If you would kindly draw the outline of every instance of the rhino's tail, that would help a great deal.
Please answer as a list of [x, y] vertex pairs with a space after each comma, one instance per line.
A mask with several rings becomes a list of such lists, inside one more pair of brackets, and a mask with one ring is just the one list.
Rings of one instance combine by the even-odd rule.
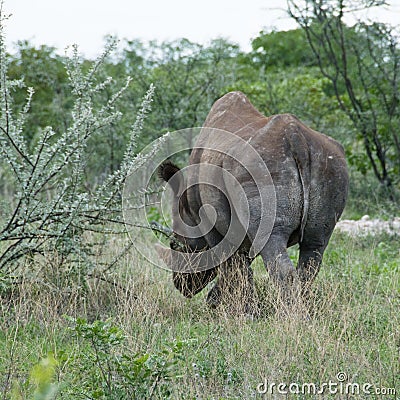
[[304, 230], [307, 222], [310, 200], [311, 172], [311, 163], [310, 150], [306, 139], [296, 124], [295, 126], [295, 130], [290, 132], [289, 138], [290, 148], [294, 159], [296, 163], [302, 187], [303, 197], [303, 207], [301, 219], [299, 244], [303, 241]]

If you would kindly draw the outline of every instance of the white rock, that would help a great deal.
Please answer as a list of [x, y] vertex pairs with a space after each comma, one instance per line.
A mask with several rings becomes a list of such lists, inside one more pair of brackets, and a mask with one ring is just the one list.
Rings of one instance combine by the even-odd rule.
[[340, 231], [348, 234], [351, 236], [375, 235], [378, 233], [387, 233], [392, 235], [396, 234], [400, 235], [400, 217], [396, 217], [390, 221], [385, 221], [378, 219], [370, 219], [369, 215], [365, 215], [359, 220], [344, 220], [337, 222], [336, 229]]

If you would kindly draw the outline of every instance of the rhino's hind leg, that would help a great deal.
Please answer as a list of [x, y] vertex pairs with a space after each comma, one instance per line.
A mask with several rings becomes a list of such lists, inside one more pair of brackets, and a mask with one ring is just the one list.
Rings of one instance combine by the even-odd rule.
[[323, 254], [326, 247], [325, 245], [319, 246], [312, 246], [310, 247], [302, 243], [300, 246], [299, 260], [297, 269], [301, 284], [301, 293], [303, 298], [307, 298], [309, 293], [310, 287], [318, 273], [319, 272], [322, 261]]
[[314, 206], [314, 214], [305, 228], [302, 242], [300, 244], [300, 248], [298, 264], [298, 272], [301, 283], [301, 291], [304, 299], [307, 299], [311, 285], [315, 279], [320, 269], [324, 252], [330, 238], [336, 222], [336, 216], [331, 214], [327, 214], [325, 210], [318, 210]]

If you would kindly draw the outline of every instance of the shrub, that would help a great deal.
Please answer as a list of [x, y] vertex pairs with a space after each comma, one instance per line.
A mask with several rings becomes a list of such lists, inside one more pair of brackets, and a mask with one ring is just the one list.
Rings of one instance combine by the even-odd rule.
[[71, 330], [80, 343], [79, 351], [68, 355], [69, 362], [76, 373], [76, 385], [73, 385], [72, 394], [74, 398], [115, 399], [131, 399], [164, 398], [169, 398], [171, 394], [169, 383], [178, 377], [180, 368], [178, 364], [182, 357], [182, 352], [188, 341], [182, 341], [176, 340], [162, 345], [160, 350], [152, 353], [135, 353], [123, 346], [125, 339], [123, 331], [110, 320], [97, 320], [91, 323], [81, 318], [75, 319], [67, 317], [72, 324]]
[[[0, 189], [7, 192], [0, 221], [0, 271], [3, 277], [17, 276], [21, 266], [33, 266], [40, 256], [52, 257], [61, 265], [73, 265], [77, 276], [84, 277], [92, 273], [97, 266], [92, 256], [97, 255], [97, 261], [104, 248], [107, 233], [125, 233], [121, 209], [121, 191], [125, 178], [145, 160], [135, 158], [136, 140], [142, 129], [145, 117], [150, 109], [154, 88], [152, 84], [144, 97], [140, 111], [132, 122], [128, 143], [119, 169], [104, 177], [99, 185], [95, 186], [86, 178], [84, 167], [90, 156], [87, 144], [107, 127], [118, 124], [123, 114], [117, 109], [132, 79], [127, 76], [124, 83], [119, 84], [110, 77], [104, 77], [104, 63], [116, 46], [116, 40], [109, 41], [102, 55], [89, 65], [80, 58], [77, 47], [73, 46], [71, 58], [65, 57], [67, 74], [73, 97], [73, 105], [68, 118], [69, 126], [62, 132], [56, 132], [50, 125], [40, 131], [35, 144], [30, 149], [25, 140], [24, 131], [30, 128], [25, 125], [34, 96], [34, 88], [27, 88], [27, 100], [24, 108], [18, 112], [13, 106], [13, 90], [24, 86], [23, 80], [10, 80], [7, 75], [8, 59], [6, 52], [3, 27], [5, 16], [0, 14], [0, 171], [2, 178]], [[119, 256], [112, 260], [102, 261], [109, 268], [118, 260]], [[108, 96], [100, 96], [106, 89]], [[130, 244], [124, 244], [123, 253]]]

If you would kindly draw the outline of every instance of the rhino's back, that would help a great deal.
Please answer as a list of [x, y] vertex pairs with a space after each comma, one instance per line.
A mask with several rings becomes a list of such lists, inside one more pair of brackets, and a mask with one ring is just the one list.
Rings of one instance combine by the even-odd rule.
[[[204, 162], [221, 165], [226, 154], [233, 153], [240, 154], [243, 150], [243, 140], [254, 148], [261, 156], [278, 184], [286, 176], [284, 170], [296, 164], [292, 153], [297, 153], [305, 162], [309, 162], [309, 167], [313, 174], [312, 180], [317, 185], [319, 179], [323, 181], [333, 179], [338, 175], [347, 175], [347, 170], [343, 148], [338, 142], [326, 135], [313, 130], [301, 122], [298, 118], [291, 114], [281, 114], [265, 117], [254, 107], [242, 92], [230, 92], [215, 102], [207, 117], [197, 143], [198, 148], [192, 152], [190, 163], [199, 163]], [[218, 130], [234, 134], [228, 136]], [[218, 153], [212, 150], [218, 148]], [[236, 147], [236, 151], [231, 150]]]
[[256, 109], [242, 92], [237, 91], [228, 93], [214, 103], [203, 125], [205, 127], [220, 129], [233, 133], [244, 138], [253, 134], [269, 120]]

